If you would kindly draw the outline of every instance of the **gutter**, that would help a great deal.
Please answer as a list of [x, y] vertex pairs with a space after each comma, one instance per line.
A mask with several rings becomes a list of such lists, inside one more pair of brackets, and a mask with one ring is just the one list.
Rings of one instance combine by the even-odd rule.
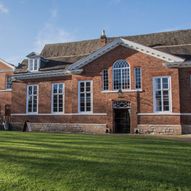
[[184, 61], [182, 62], [178, 62], [166, 63], [163, 65], [169, 68], [191, 68], [191, 61]]
[[74, 75], [82, 74], [80, 73], [84, 70], [80, 69], [78, 70], [72, 70], [74, 71], [66, 70], [62, 70], [50, 71], [40, 72], [36, 72], [16, 74], [13, 76], [13, 80], [21, 80], [36, 79], [40, 79], [52, 77], [60, 77]]

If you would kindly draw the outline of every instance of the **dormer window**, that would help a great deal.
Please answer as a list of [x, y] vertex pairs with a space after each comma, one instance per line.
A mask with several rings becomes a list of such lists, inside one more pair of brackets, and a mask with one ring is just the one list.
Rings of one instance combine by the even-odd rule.
[[32, 58], [28, 59], [28, 70], [31, 72], [35, 72], [39, 70], [40, 62], [40, 58]]

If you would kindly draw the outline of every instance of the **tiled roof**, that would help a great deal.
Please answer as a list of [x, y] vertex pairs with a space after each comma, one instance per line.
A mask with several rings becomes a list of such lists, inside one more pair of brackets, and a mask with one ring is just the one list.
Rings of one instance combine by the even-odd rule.
[[[148, 46], [164, 52], [176, 55], [181, 57], [190, 58], [191, 54], [191, 30], [180, 30], [178, 31], [164, 32], [132, 36], [120, 36], [122, 38]], [[43, 67], [49, 69], [58, 68], [58, 69], [62, 68], [66, 65], [71, 64], [84, 57], [95, 51], [100, 48], [101, 48], [100, 39], [95, 39], [93, 40], [87, 40], [75, 42], [62, 43], [50, 44], [45, 45], [40, 55], [44, 58], [49, 60], [58, 61], [60, 64], [56, 62], [49, 62], [49, 65]], [[16, 72], [22, 72], [26, 71], [26, 61], [24, 60], [22, 64], [17, 68]], [[107, 43], [111, 42], [118, 37], [107, 38]]]

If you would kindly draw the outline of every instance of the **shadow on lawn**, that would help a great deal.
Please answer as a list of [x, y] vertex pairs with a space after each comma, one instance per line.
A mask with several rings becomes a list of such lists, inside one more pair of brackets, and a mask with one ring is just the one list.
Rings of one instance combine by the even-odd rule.
[[[67, 185], [68, 190], [97, 190], [95, 188], [102, 190], [140, 190], [155, 190], [160, 187], [163, 191], [172, 188], [176, 190], [190, 189], [191, 185], [190, 179], [191, 173], [191, 150], [189, 144], [179, 143], [175, 144], [175, 142], [163, 140], [154, 140], [147, 138], [111, 137], [76, 135], [71, 135], [43, 134], [31, 134], [31, 136], [24, 134], [24, 138], [20, 135], [11, 138], [5, 142], [1, 138], [0, 153], [0, 160], [10, 166], [7, 173], [15, 173], [18, 179], [18, 186], [23, 189], [21, 182], [25, 176], [38, 190], [47, 190], [56, 188], [58, 185], [62, 188]], [[11, 169], [11, 166], [18, 167], [17, 172], [14, 172], [15, 168]], [[23, 184], [28, 184], [26, 180]]]
[[[128, 155], [120, 156], [114, 155], [113, 159], [107, 152], [103, 157], [101, 153], [97, 152], [96, 156], [92, 156], [84, 151], [84, 153], [66, 152], [61, 152], [57, 154], [53, 152], [47, 155], [47, 151], [29, 152], [27, 151], [23, 153], [23, 151], [18, 149], [12, 149], [10, 154], [1, 154], [1, 160], [7, 161], [10, 165], [12, 164], [22, 166], [22, 169], [17, 176], [26, 176], [30, 181], [45, 182], [47, 185], [68, 183], [72, 190], [76, 190], [79, 185], [83, 185], [86, 181], [85, 187], [87, 190], [93, 187], [99, 187], [100, 189], [109, 188], [115, 188], [118, 190], [131, 187], [128, 182], [143, 184], [149, 187], [157, 187], [160, 185], [176, 187], [185, 187], [190, 188], [191, 184], [189, 180], [190, 174], [187, 169], [191, 165], [183, 165], [180, 158], [176, 161], [172, 162], [167, 160], [162, 156], [156, 154], [147, 156], [147, 154], [137, 152], [128, 152]], [[156, 158], [156, 161], [149, 161], [147, 157], [152, 157]], [[18, 155], [22, 153], [24, 155]], [[113, 152], [109, 154], [115, 153]]]
[[[133, 180], [136, 182], [145, 182], [147, 186], [151, 184], [156, 187], [160, 185], [160, 184], [171, 185], [174, 187], [185, 187], [190, 188], [191, 184], [189, 180], [189, 174], [183, 171], [185, 169], [177, 169], [175, 163], [174, 165], [167, 163], [155, 163], [147, 161], [143, 159], [136, 160], [132, 158], [128, 158], [130, 159], [122, 158], [127, 161], [115, 162], [116, 161], [99, 162], [99, 160], [95, 158], [92, 160], [91, 158], [85, 157], [81, 159], [76, 157], [77, 156], [69, 153], [62, 158], [58, 158], [58, 156], [53, 157], [41, 158], [33, 156], [21, 156], [9, 155], [5, 154], [2, 156], [4, 160], [18, 164], [25, 168], [20, 172], [20, 176], [27, 176], [32, 182], [37, 178], [44, 181], [48, 181], [48, 184], [55, 184], [55, 179], [51, 177], [56, 176], [58, 180], [71, 183], [71, 187], [75, 190], [75, 183], [84, 182], [88, 182], [101, 188], [107, 185], [107, 188], [111, 186], [112, 188], [114, 187], [119, 188], [128, 187], [128, 180]], [[181, 172], [181, 177], [175, 176]], [[115, 160], [117, 161], [117, 157]]]

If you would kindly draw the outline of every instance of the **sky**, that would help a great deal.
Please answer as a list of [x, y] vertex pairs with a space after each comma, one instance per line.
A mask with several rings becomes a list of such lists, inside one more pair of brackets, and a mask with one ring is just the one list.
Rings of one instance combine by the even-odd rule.
[[5, 60], [8, 62], [16, 65], [24, 59], [26, 55], [33, 51], [40, 53], [44, 45], [48, 43], [57, 43], [90, 39], [99, 38], [102, 30], [105, 30], [107, 36], [117, 36], [143, 34], [157, 32], [185, 29], [191, 29], [191, 0], [0, 0], [0, 58]]

